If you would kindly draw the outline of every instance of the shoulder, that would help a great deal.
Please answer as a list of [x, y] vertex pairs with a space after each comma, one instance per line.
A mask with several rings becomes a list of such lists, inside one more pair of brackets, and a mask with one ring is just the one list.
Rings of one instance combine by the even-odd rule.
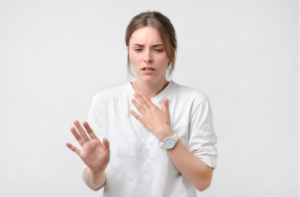
[[189, 98], [188, 100], [192, 102], [193, 103], [198, 104], [202, 102], [207, 99], [208, 99], [208, 96], [202, 91], [198, 89], [191, 87], [186, 86], [184, 85], [176, 84], [176, 91], [178, 95], [184, 95], [185, 98]]
[[118, 100], [118, 99], [122, 98], [125, 93], [127, 84], [124, 84], [115, 86], [111, 87], [108, 87], [98, 91], [93, 97], [93, 101], [99, 102], [114, 101]]

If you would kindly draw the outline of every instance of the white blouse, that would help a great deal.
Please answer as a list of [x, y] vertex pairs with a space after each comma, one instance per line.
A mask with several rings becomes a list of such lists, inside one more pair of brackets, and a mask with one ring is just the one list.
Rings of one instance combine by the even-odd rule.
[[[110, 151], [111, 149], [110, 161], [105, 171], [106, 175], [106, 183], [104, 186], [103, 197], [131, 197], [135, 196], [148, 197], [169, 197], [167, 196], [193, 197], [197, 197], [197, 190], [176, 168], [168, 156], [168, 154], [160, 145], [160, 140], [129, 112], [131, 109], [141, 116], [143, 116], [137, 109], [131, 101], [134, 96], [135, 91], [130, 83], [128, 83], [99, 91], [93, 98], [87, 120], [95, 133], [101, 141], [106, 137], [110, 143]], [[170, 117], [170, 127], [185, 147], [194, 155], [199, 158], [207, 165], [216, 169], [217, 159], [217, 149], [215, 145], [217, 142], [217, 137], [214, 131], [212, 112], [208, 98], [204, 93], [196, 89], [177, 84], [172, 79], [169, 84], [156, 96], [150, 100], [159, 108], [162, 109], [162, 103], [165, 98], [169, 100], [168, 105]]]

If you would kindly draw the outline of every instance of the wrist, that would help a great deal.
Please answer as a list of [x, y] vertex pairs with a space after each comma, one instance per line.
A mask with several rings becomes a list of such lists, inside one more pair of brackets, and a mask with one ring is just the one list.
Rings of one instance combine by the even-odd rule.
[[90, 167], [90, 171], [91, 173], [97, 175], [95, 174], [100, 174], [105, 171], [105, 170], [107, 166], [107, 165], [104, 167], [102, 167], [97, 170], [92, 170]]
[[170, 127], [167, 127], [156, 136], [159, 138], [160, 142], [163, 142], [165, 138], [170, 137], [171, 137], [175, 134], [174, 133], [171, 129]]
[[160, 146], [165, 150], [168, 150], [173, 149], [176, 144], [178, 140], [178, 137], [175, 132], [171, 137], [166, 137], [163, 142], [160, 142]]
[[99, 169], [101, 170], [93, 171], [88, 167], [88, 170], [84, 178], [84, 179], [86, 183], [92, 190], [96, 191], [100, 189], [100, 188], [104, 186], [106, 180], [105, 169], [106, 168]]

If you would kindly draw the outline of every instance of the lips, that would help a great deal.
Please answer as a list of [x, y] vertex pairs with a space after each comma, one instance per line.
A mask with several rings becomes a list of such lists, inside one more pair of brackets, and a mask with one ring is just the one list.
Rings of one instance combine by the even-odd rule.
[[145, 69], [150, 70], [148, 69], [152, 70], [156, 70], [150, 67], [145, 67], [141, 69], [143, 70], [147, 70]]
[[154, 72], [156, 70], [152, 69], [154, 70], [141, 70], [144, 71], [142, 72], [146, 74], [150, 74]]

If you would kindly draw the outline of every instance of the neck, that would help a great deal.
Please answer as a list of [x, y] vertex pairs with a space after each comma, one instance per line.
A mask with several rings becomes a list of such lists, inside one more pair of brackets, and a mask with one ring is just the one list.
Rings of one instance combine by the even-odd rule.
[[159, 81], [155, 83], [153, 81], [152, 83], [145, 81], [140, 81], [138, 80], [132, 83], [131, 81], [131, 84], [135, 92], [143, 92], [150, 100], [160, 93], [169, 83], [170, 82], [165, 79], [163, 81]]

